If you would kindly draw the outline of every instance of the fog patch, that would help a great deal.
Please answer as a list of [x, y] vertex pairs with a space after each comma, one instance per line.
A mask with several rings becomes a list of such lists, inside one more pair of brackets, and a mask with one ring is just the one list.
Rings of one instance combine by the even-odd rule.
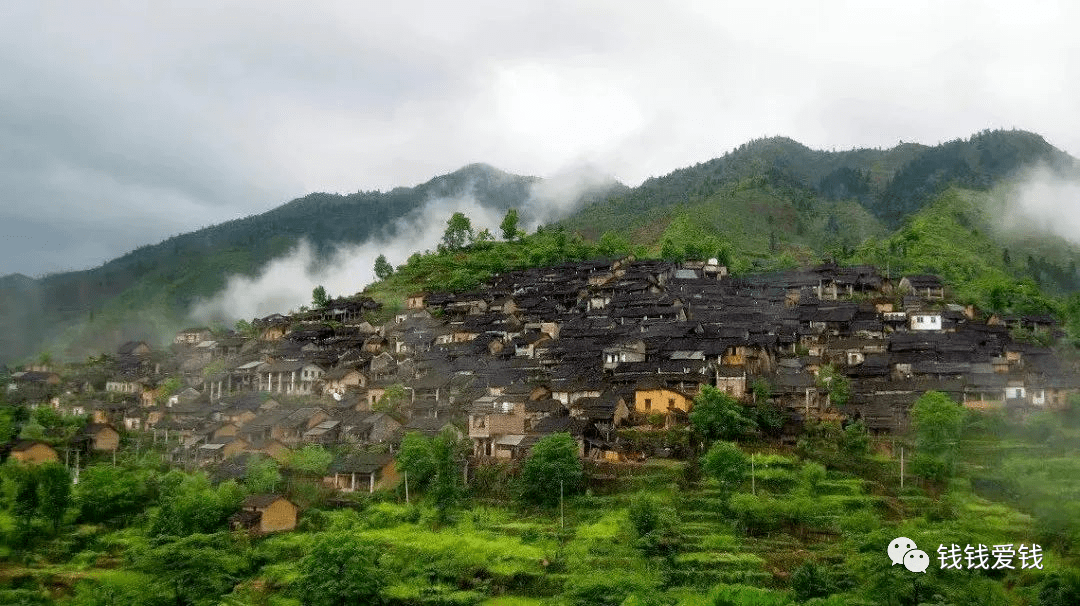
[[300, 306], [310, 306], [314, 287], [322, 285], [331, 297], [347, 296], [360, 292], [365, 286], [375, 281], [374, 264], [376, 257], [382, 253], [394, 267], [405, 263], [409, 256], [416, 252], [435, 249], [446, 229], [447, 221], [454, 212], [461, 212], [470, 218], [475, 234], [485, 228], [498, 237], [498, 226], [504, 215], [501, 211], [481, 206], [470, 193], [459, 197], [432, 199], [417, 211], [398, 221], [380, 236], [362, 244], [341, 246], [326, 260], [318, 260], [312, 245], [303, 240], [287, 255], [271, 261], [254, 277], [235, 275], [230, 277], [225, 288], [215, 296], [194, 305], [191, 314], [193, 319], [203, 322], [233, 322], [238, 319], [249, 319], [298, 310]]
[[1002, 226], [1005, 230], [1027, 233], [1044, 231], [1059, 236], [1080, 246], [1080, 176], [1065, 174], [1061, 171], [1044, 166], [1037, 166], [1026, 172], [1021, 179], [1007, 190], [1002, 217]]
[[538, 226], [559, 220], [569, 215], [598, 196], [618, 185], [618, 181], [612, 176], [602, 172], [595, 166], [587, 164], [561, 170], [552, 175], [532, 185], [526, 208], [522, 209], [523, 228], [531, 232]]

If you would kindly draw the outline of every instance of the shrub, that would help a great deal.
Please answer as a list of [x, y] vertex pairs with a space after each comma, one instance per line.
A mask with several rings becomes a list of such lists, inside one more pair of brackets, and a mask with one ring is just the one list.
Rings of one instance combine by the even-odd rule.
[[381, 602], [380, 592], [385, 585], [384, 575], [378, 565], [378, 551], [374, 545], [360, 541], [356, 537], [343, 534], [327, 534], [319, 537], [308, 554], [300, 563], [300, 576], [295, 586], [296, 593], [310, 606], [344, 606], [356, 604], [377, 604]]
[[816, 497], [819, 493], [821, 484], [826, 478], [826, 468], [818, 463], [808, 462], [801, 468], [799, 476], [799, 481], [805, 491], [811, 495]]
[[791, 582], [796, 599], [801, 602], [814, 598], [829, 596], [833, 589], [832, 583], [828, 575], [812, 562], [806, 562], [797, 568], [792, 575]]
[[729, 495], [742, 485], [746, 478], [750, 469], [749, 458], [732, 442], [717, 442], [711, 447], [702, 460], [702, 466], [705, 472], [717, 481], [721, 490], [725, 495]]
[[577, 442], [567, 433], [557, 433], [545, 437], [536, 443], [522, 469], [522, 479], [525, 499], [535, 503], [548, 506], [558, 505], [560, 497], [560, 485], [565, 496], [580, 492], [583, 476], [583, 466], [578, 454]]

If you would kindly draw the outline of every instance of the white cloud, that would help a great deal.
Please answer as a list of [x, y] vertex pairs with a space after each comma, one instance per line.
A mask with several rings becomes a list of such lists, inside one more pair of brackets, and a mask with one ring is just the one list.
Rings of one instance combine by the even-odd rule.
[[319, 285], [324, 286], [330, 296], [348, 296], [356, 293], [375, 280], [374, 261], [382, 253], [393, 266], [402, 265], [413, 252], [435, 249], [446, 228], [446, 221], [454, 212], [461, 212], [470, 218], [474, 233], [486, 228], [496, 234], [503, 215], [478, 203], [470, 194], [455, 198], [439, 198], [428, 201], [422, 208], [396, 223], [393, 233], [359, 245], [340, 247], [328, 262], [319, 262], [310, 245], [303, 241], [290, 254], [272, 261], [254, 278], [239, 275], [230, 277], [223, 291], [193, 307], [192, 318], [205, 321], [248, 319], [295, 310], [302, 305], [311, 306], [312, 290]]
[[1034, 167], [1005, 191], [1005, 202], [1002, 223], [1008, 229], [1016, 231], [1041, 231], [1055, 234], [1080, 246], [1080, 179], [1066, 177], [1045, 167]]

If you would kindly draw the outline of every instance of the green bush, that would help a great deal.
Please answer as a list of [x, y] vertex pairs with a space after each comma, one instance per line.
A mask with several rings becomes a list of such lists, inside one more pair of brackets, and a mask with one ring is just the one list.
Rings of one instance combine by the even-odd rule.
[[709, 593], [709, 603], [713, 606], [794, 606], [794, 603], [787, 594], [771, 590], [745, 585], [718, 585]]
[[803, 602], [813, 598], [827, 597], [833, 590], [833, 584], [827, 573], [812, 562], [806, 562], [797, 568], [793, 573], [791, 579], [792, 588], [798, 601]]

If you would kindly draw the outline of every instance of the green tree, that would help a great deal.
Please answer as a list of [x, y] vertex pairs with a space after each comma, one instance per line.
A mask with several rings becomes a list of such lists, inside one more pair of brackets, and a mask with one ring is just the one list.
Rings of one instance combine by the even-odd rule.
[[40, 500], [38, 485], [38, 477], [33, 467], [10, 459], [2, 466], [3, 487], [10, 501], [10, 509], [16, 520], [18, 529], [23, 536], [27, 536], [31, 528], [33, 519], [39, 508]]
[[157, 393], [155, 400], [159, 405], [161, 405], [168, 401], [169, 398], [180, 390], [182, 384], [179, 378], [175, 377], [170, 377], [164, 381], [158, 386]]
[[819, 492], [821, 484], [826, 478], [827, 473], [824, 465], [811, 461], [805, 463], [802, 467], [799, 473], [799, 481], [803, 489], [811, 496], [817, 496]]
[[846, 405], [850, 399], [851, 389], [849, 379], [839, 372], [835, 366], [828, 364], [823, 366], [819, 369], [816, 381], [818, 389], [828, 394], [831, 405], [839, 407]]
[[440, 246], [443, 250], [452, 251], [460, 250], [475, 239], [470, 219], [461, 212], [455, 212], [447, 222], [447, 227], [444, 233]]
[[524, 495], [527, 500], [546, 506], [553, 506], [559, 503], [559, 490], [560, 484], [565, 495], [575, 494], [580, 490], [583, 477], [583, 466], [578, 454], [578, 444], [569, 433], [556, 433], [543, 438], [535, 444], [524, 464], [521, 476], [524, 488]]
[[80, 519], [87, 522], [99, 523], [125, 519], [140, 513], [150, 501], [150, 475], [146, 472], [127, 469], [107, 464], [95, 464], [81, 471], [79, 484], [75, 487], [74, 498], [80, 512]]
[[312, 292], [312, 305], [314, 309], [321, 309], [326, 307], [329, 305], [330, 299], [325, 288], [321, 285], [317, 285]]
[[375, 274], [380, 280], [384, 280], [392, 276], [394, 271], [392, 265], [387, 260], [384, 254], [379, 254], [376, 259], [374, 265], [374, 270]]
[[234, 330], [241, 335], [248, 338], [254, 338], [258, 333], [257, 329], [254, 327], [252, 323], [242, 319], [239, 319], [234, 326]]
[[446, 430], [431, 441], [432, 474], [428, 489], [428, 495], [434, 503], [439, 521], [447, 521], [451, 514], [455, 510], [464, 494], [462, 472], [467, 452], [465, 445], [459, 440], [454, 432]]
[[758, 377], [751, 383], [751, 396], [754, 403], [758, 405], [764, 404], [770, 401], [772, 394], [772, 387], [768, 381], [762, 377]]
[[913, 472], [931, 481], [941, 482], [954, 475], [965, 411], [942, 392], [930, 391], [917, 399], [911, 410], [911, 417], [915, 440], [915, 455], [913, 461]]
[[743, 484], [750, 470], [750, 460], [733, 442], [718, 441], [712, 445], [701, 461], [704, 472], [716, 480], [725, 499], [729, 496]]
[[290, 453], [285, 464], [289, 468], [310, 476], [323, 476], [328, 470], [333, 458], [331, 453], [319, 445], [310, 444]]
[[230, 592], [241, 578], [247, 567], [245, 556], [230, 539], [230, 534], [194, 534], [175, 540], [165, 541], [151, 548], [136, 560], [137, 567], [168, 587], [173, 594], [175, 605], [210, 606], [219, 604], [222, 595]]
[[45, 428], [35, 417], [31, 417], [21, 428], [19, 434], [19, 438], [25, 440], [35, 440], [40, 441], [45, 439]]
[[189, 474], [175, 470], [163, 476], [159, 483], [158, 506], [151, 515], [148, 531], [149, 536], [184, 536], [196, 533], [215, 532], [223, 528], [229, 515], [238, 510], [245, 493], [235, 482], [230, 481], [213, 488], [204, 473]]
[[802, 603], [813, 598], [827, 597], [833, 589], [830, 579], [819, 567], [812, 562], [807, 562], [795, 569], [791, 579], [792, 588], [798, 601]]
[[403, 437], [396, 462], [397, 468], [408, 474], [410, 488], [418, 491], [423, 489], [434, 474], [434, 465], [431, 441], [418, 432], [410, 432]]
[[661, 556], [674, 555], [681, 538], [678, 532], [678, 519], [673, 508], [663, 507], [652, 497], [648, 495], [641, 495], [631, 500], [628, 513], [632, 525], [638, 536], [637, 544], [647, 556]]
[[249, 491], [253, 493], [272, 493], [276, 491], [282, 480], [278, 462], [269, 457], [261, 457], [249, 462], [245, 475], [244, 482]]
[[631, 251], [631, 245], [624, 235], [620, 233], [612, 231], [607, 231], [601, 237], [597, 246], [599, 254], [610, 257], [626, 254]]
[[775, 437], [781, 434], [785, 420], [785, 413], [779, 406], [770, 402], [766, 402], [752, 407], [753, 413], [752, 417], [759, 430], [764, 434]]
[[694, 401], [694, 406], [689, 416], [691, 424], [699, 434], [708, 440], [722, 439], [727, 440], [736, 439], [745, 435], [753, 430], [755, 423], [746, 416], [743, 405], [726, 393], [712, 386], [704, 385]]
[[37, 466], [34, 471], [37, 476], [37, 484], [39, 505], [38, 510], [42, 517], [52, 524], [54, 532], [58, 530], [71, 503], [71, 490], [72, 486], [70, 473], [62, 464], [54, 462], [47, 462]]
[[840, 447], [843, 452], [852, 457], [861, 458], [869, 454], [870, 448], [870, 436], [865, 426], [860, 419], [851, 423], [845, 428]]
[[[15, 409], [5, 406], [0, 406], [0, 443], [8, 443], [14, 435], [16, 427], [15, 420]], [[0, 389], [5, 388], [1, 384]]]
[[397, 412], [407, 401], [406, 390], [404, 385], [400, 383], [395, 383], [386, 387], [382, 396], [377, 400], [373, 406], [374, 410], [380, 412]]
[[295, 592], [307, 606], [351, 606], [357, 604], [382, 604], [381, 592], [386, 583], [385, 576], [378, 563], [379, 553], [376, 546], [350, 535], [337, 533], [319, 534], [307, 554], [300, 562], [298, 579], [295, 584]]
[[510, 208], [507, 212], [500, 225], [500, 229], [504, 240], [508, 242], [513, 241], [519, 237], [520, 233], [518, 229], [519, 215], [516, 208]]

